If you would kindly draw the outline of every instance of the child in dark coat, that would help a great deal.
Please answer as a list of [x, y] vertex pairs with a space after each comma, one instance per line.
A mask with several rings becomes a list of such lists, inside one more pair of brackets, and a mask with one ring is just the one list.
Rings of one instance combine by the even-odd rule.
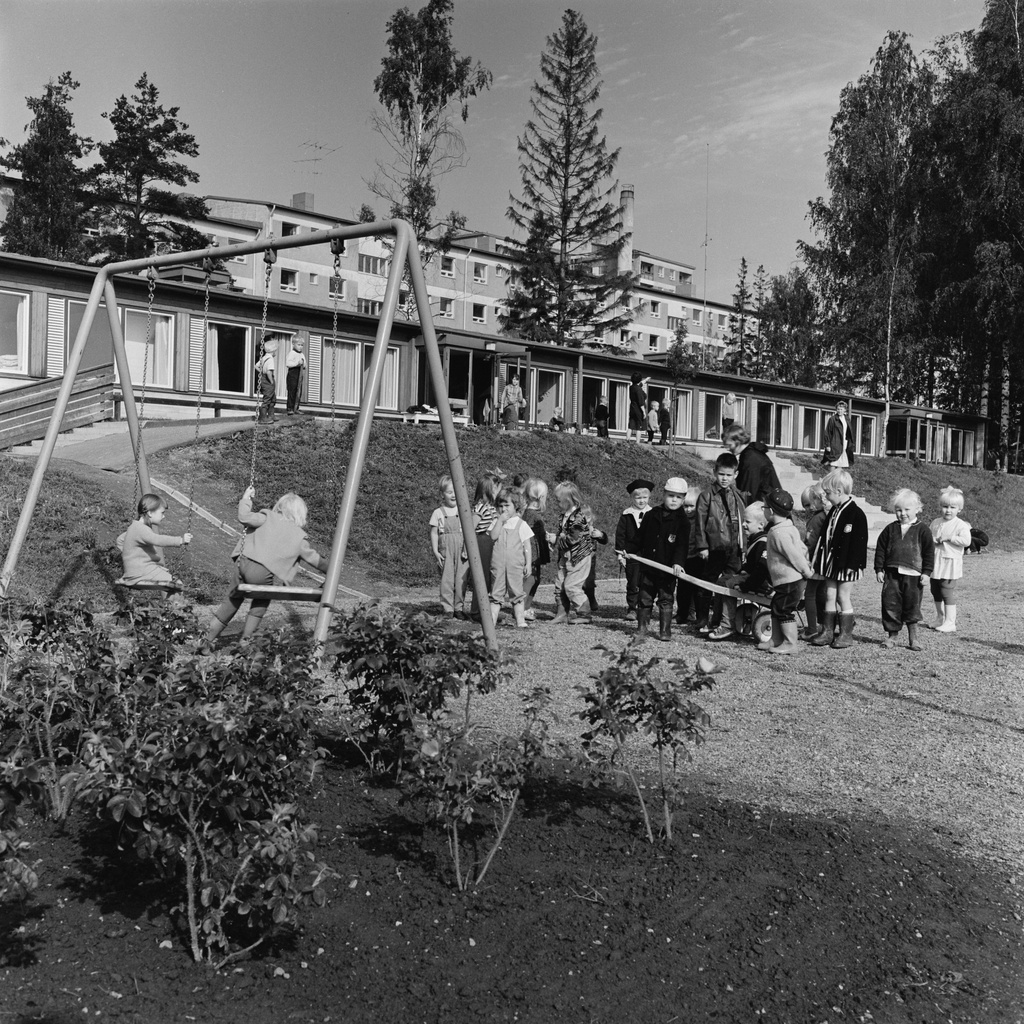
[[623, 510], [616, 527], [614, 542], [616, 555], [626, 574], [626, 594], [627, 608], [626, 621], [636, 621], [642, 564], [626, 558], [627, 549], [634, 540], [646, 514], [650, 512], [650, 494], [654, 487], [654, 482], [643, 478], [636, 478], [626, 488], [632, 499], [630, 506]]
[[[651, 509], [644, 517], [636, 536], [628, 546], [628, 552], [681, 571], [687, 556], [689, 541], [689, 524], [682, 505], [689, 486], [684, 478], [673, 477], [666, 482], [663, 492], [663, 503]], [[659, 640], [666, 641], [671, 640], [671, 628], [674, 606], [676, 576], [640, 563], [641, 571], [637, 618], [637, 640], [646, 636], [652, 608], [656, 599], [659, 609]]]
[[921, 602], [923, 588], [927, 587], [934, 567], [934, 543], [930, 527], [917, 519], [923, 507], [919, 494], [905, 488], [894, 493], [891, 502], [897, 519], [886, 526], [878, 538], [874, 560], [876, 578], [883, 588], [881, 597], [882, 623], [887, 635], [882, 646], [890, 648], [903, 625], [907, 625], [909, 650], [917, 651], [922, 649], [917, 640], [917, 625], [922, 621]]

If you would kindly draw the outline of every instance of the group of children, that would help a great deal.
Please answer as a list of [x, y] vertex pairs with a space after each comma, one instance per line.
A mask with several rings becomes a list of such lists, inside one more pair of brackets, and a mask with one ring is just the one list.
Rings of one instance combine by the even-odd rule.
[[[699, 493], [678, 476], [665, 481], [661, 505], [650, 505], [654, 482], [639, 477], [627, 486], [632, 502], [621, 514], [615, 533], [615, 551], [626, 573], [627, 620], [636, 622], [638, 638], [646, 637], [655, 604], [658, 608], [658, 639], [671, 640], [673, 618], [684, 624], [694, 610], [698, 632], [714, 642], [739, 636], [736, 614], [745, 594], [771, 600], [772, 637], [758, 646], [779, 654], [793, 654], [801, 638], [814, 646], [849, 647], [853, 641], [852, 587], [867, 569], [867, 517], [852, 498], [853, 480], [847, 469], [834, 469], [801, 495], [807, 525], [794, 523], [792, 495], [778, 487], [749, 505], [735, 485], [737, 457], [726, 451], [716, 459], [713, 485]], [[596, 544], [608, 541], [574, 481], [564, 478], [553, 487], [559, 515], [556, 530], [545, 527], [549, 486], [539, 478], [515, 478], [508, 486], [502, 473], [492, 469], [479, 477], [472, 512], [472, 525], [483, 564], [491, 615], [496, 623], [505, 604], [511, 605], [515, 626], [524, 629], [536, 618], [533, 603], [545, 565], [555, 562], [556, 624], [588, 623], [596, 606]], [[878, 536], [873, 569], [882, 588], [881, 606], [886, 648], [906, 625], [910, 650], [918, 651], [923, 588], [928, 584], [936, 611], [935, 631], [954, 632], [957, 619], [956, 587], [963, 573], [963, 554], [971, 545], [971, 526], [960, 517], [964, 503], [963, 491], [949, 486], [940, 493], [941, 515], [928, 526], [918, 521], [923, 505], [917, 493], [903, 488], [891, 497], [896, 519]], [[235, 564], [233, 587], [214, 615], [208, 636], [217, 637], [245, 601], [239, 583], [267, 586], [292, 580], [301, 561], [320, 569], [324, 560], [309, 544], [305, 530], [307, 510], [304, 500], [290, 491], [269, 508], [253, 511], [255, 491], [249, 486], [239, 502], [238, 517], [247, 529], [232, 555]], [[440, 596], [444, 612], [456, 618], [480, 618], [477, 595], [467, 583], [468, 559], [452, 478], [446, 475], [439, 480], [440, 503], [429, 520], [430, 543], [441, 575]], [[158, 532], [167, 504], [156, 494], [143, 494], [134, 521], [120, 538], [125, 581], [177, 586], [163, 561], [163, 547], [189, 544], [192, 535], [172, 536]], [[242, 631], [245, 638], [257, 630], [270, 601], [254, 598]], [[798, 636], [796, 614], [802, 604], [808, 627]]]

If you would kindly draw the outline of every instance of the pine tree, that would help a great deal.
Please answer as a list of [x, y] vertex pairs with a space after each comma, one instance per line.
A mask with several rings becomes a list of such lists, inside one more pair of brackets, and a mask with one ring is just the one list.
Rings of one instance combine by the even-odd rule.
[[733, 297], [733, 306], [728, 318], [729, 338], [724, 364], [728, 371], [740, 375], [749, 375], [753, 369], [753, 343], [752, 294], [747, 281], [748, 265], [745, 257], [741, 259], [736, 288]]
[[518, 141], [523, 197], [510, 196], [508, 215], [522, 241], [509, 239], [506, 248], [515, 266], [509, 284], [508, 313], [500, 318], [504, 329], [529, 339], [573, 346], [617, 332], [633, 318], [628, 307], [633, 274], [618, 270], [619, 253], [632, 241], [622, 236], [621, 214], [616, 195], [618, 183], [611, 181], [620, 151], [609, 152], [598, 127], [602, 112], [597, 106], [601, 84], [596, 58], [597, 40], [576, 12], [565, 11], [559, 31], [549, 37], [540, 64], [540, 80], [533, 83], [531, 103], [532, 115]]
[[85, 261], [84, 222], [91, 202], [89, 188], [92, 176], [89, 170], [80, 167], [79, 163], [93, 148], [92, 141], [76, 133], [69, 105], [73, 91], [79, 86], [69, 71], [48, 82], [42, 96], [25, 98], [34, 119], [26, 126], [27, 140], [13, 148], [0, 160], [7, 169], [20, 172], [21, 178], [12, 185], [12, 200], [0, 232], [3, 236], [2, 250], [34, 257], [76, 262]]
[[178, 116], [179, 107], [165, 108], [159, 104], [159, 91], [144, 72], [135, 85], [136, 92], [130, 100], [122, 94], [116, 101], [112, 112], [101, 115], [109, 120], [116, 134], [113, 141], [98, 146], [102, 163], [98, 181], [98, 193], [106, 208], [97, 247], [102, 260], [140, 259], [157, 252], [204, 248], [208, 243], [204, 235], [180, 220], [200, 219], [209, 213], [202, 198], [160, 188], [163, 183], [181, 187], [198, 182], [200, 175], [177, 157], [197, 158], [199, 154], [198, 142]]

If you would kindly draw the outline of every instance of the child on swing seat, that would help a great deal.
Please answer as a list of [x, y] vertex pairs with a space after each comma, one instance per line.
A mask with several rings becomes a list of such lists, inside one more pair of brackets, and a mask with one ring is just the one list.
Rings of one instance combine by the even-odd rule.
[[[208, 634], [209, 639], [215, 639], [235, 615], [246, 598], [237, 588], [242, 583], [269, 587], [281, 581], [287, 584], [293, 579], [300, 559], [316, 569], [322, 568], [323, 558], [309, 545], [305, 531], [308, 512], [305, 500], [291, 492], [284, 494], [272, 508], [253, 513], [252, 506], [255, 490], [251, 485], [245, 490], [238, 506], [238, 520], [250, 528], [235, 548], [235, 579], [230, 593], [215, 613]], [[243, 639], [251, 637], [257, 630], [270, 601], [264, 598], [253, 598], [242, 632]]]
[[174, 579], [164, 563], [163, 547], [175, 547], [189, 544], [193, 534], [186, 532], [182, 536], [162, 535], [155, 527], [163, 520], [167, 504], [159, 495], [148, 493], [142, 495], [137, 507], [137, 517], [117, 539], [117, 545], [121, 551], [123, 566], [122, 582], [127, 585], [143, 583], [165, 584], [169, 587], [181, 587], [181, 582]]

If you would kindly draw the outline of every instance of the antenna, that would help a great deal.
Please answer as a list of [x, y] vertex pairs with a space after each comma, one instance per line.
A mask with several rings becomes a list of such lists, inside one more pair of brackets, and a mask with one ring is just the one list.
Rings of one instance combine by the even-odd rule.
[[706, 143], [706, 176], [705, 199], [705, 234], [702, 246], [704, 250], [703, 299], [702, 336], [703, 340], [701, 348], [701, 369], [705, 369], [705, 358], [707, 347], [707, 272], [709, 244], [711, 240], [709, 233], [709, 143]]

